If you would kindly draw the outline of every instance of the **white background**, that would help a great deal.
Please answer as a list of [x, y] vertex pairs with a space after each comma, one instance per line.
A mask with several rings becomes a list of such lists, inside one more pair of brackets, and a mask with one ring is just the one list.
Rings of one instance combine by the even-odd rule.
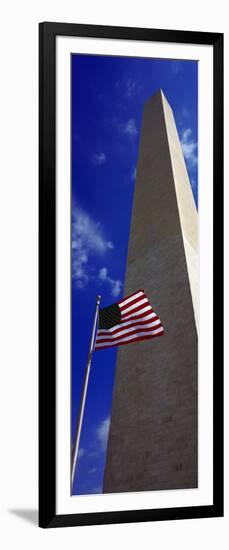
[[[77, 2], [73, 1], [41, 0], [36, 3], [23, 0], [19, 2], [8, 2], [1, 11], [0, 53], [1, 57], [0, 116], [1, 143], [0, 182], [0, 250], [1, 254], [0, 315], [1, 326], [0, 365], [0, 483], [1, 515], [0, 542], [3, 550], [21, 546], [26, 550], [32, 548], [61, 548], [66, 545], [97, 549], [123, 547], [133, 548], [188, 549], [196, 547], [227, 549], [229, 537], [227, 495], [225, 518], [160, 523], [73, 528], [44, 531], [36, 528], [37, 488], [37, 360], [38, 351], [37, 328], [38, 297], [37, 292], [37, 248], [38, 232], [37, 198], [38, 76], [38, 22], [42, 20], [118, 25], [226, 32], [225, 43], [226, 65], [228, 65], [228, 35], [226, 1], [220, 0], [214, 4], [193, 0], [190, 4], [180, 0], [166, 1], [157, 4], [143, 0], [135, 5], [129, 0], [118, 0], [114, 3], [103, 0]], [[228, 431], [228, 377], [226, 372], [225, 392], [226, 396], [226, 434]], [[226, 71], [225, 97], [228, 97], [228, 72]], [[225, 188], [227, 212], [229, 207], [229, 193]], [[225, 122], [228, 122], [228, 108], [225, 104]], [[226, 280], [228, 277], [228, 258], [226, 257]], [[224, 150], [228, 150], [227, 130]], [[228, 488], [228, 478], [226, 470], [226, 488]], [[226, 165], [225, 181], [229, 170]], [[228, 452], [226, 452], [226, 465], [228, 461]], [[226, 365], [229, 359], [226, 352]]]

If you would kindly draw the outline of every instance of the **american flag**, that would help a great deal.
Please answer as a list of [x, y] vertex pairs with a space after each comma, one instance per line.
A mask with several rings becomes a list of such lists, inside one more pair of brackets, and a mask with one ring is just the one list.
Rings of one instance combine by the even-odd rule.
[[143, 290], [139, 290], [118, 302], [106, 308], [99, 310], [99, 322], [96, 336], [95, 349], [117, 346], [152, 338], [163, 335], [164, 331], [163, 327], [159, 318], [153, 310]]

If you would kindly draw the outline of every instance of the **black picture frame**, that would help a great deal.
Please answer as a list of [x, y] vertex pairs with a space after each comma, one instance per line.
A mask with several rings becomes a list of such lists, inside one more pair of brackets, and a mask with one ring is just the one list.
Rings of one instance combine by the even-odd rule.
[[[200, 32], [135, 28], [43, 22], [39, 26], [39, 526], [43, 528], [98, 524], [142, 522], [223, 516], [223, 34]], [[88, 37], [187, 44], [212, 45], [213, 49], [213, 185], [214, 210], [213, 215], [214, 246], [213, 277], [214, 340], [213, 345], [213, 505], [154, 509], [57, 515], [56, 510], [56, 330], [56, 181], [55, 165], [56, 155], [55, 143], [56, 139], [56, 36]]]

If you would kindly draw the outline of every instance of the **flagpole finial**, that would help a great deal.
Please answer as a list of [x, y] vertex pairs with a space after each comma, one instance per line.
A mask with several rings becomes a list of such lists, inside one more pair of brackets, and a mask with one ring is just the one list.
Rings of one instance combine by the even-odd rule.
[[97, 295], [96, 304], [96, 305], [100, 305], [101, 299], [101, 295]]

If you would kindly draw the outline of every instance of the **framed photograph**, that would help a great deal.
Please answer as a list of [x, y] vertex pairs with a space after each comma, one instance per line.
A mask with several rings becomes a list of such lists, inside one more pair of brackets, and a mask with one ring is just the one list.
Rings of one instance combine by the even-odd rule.
[[41, 23], [39, 42], [39, 310], [39, 526], [52, 527], [223, 516], [223, 34], [54, 23]]

